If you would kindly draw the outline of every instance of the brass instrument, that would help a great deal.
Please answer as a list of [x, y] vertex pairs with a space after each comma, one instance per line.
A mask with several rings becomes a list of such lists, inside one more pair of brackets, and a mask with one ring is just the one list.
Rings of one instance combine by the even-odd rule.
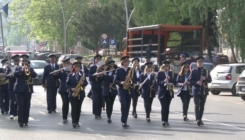
[[25, 69], [24, 70], [26, 76], [29, 76], [30, 74], [29, 66], [28, 65], [24, 65]]
[[75, 88], [75, 90], [72, 95], [74, 97], [78, 97], [79, 101], [80, 99], [80, 91], [83, 90], [84, 90], [81, 84], [83, 83], [86, 77], [84, 73], [83, 74], [83, 75], [80, 79], [78, 83]]
[[132, 88], [133, 81], [132, 80], [134, 73], [134, 68], [131, 68], [126, 77], [123, 85], [123, 89], [126, 90], [130, 90], [128, 89]]

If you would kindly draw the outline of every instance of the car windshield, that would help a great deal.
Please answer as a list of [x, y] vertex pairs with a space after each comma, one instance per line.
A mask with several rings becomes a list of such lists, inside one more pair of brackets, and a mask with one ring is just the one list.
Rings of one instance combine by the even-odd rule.
[[231, 67], [232, 66], [219, 65], [215, 67], [214, 71], [216, 71], [218, 73], [230, 73]]
[[42, 69], [48, 64], [45, 62], [31, 62], [31, 67], [34, 69]]
[[[213, 68], [213, 66], [209, 64], [204, 64], [203, 67], [204, 68], [208, 70], [210, 72]], [[197, 68], [197, 66], [195, 62], [193, 65], [192, 63], [192, 69]]]

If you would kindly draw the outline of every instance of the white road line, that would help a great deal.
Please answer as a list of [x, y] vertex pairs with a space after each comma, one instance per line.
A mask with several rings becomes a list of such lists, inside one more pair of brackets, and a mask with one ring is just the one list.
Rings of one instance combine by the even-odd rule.
[[102, 138], [106, 138], [106, 136], [99, 134], [97, 135], [100, 136]]
[[29, 118], [30, 121], [34, 121], [34, 118], [30, 117]]
[[72, 121], [72, 119], [70, 118], [67, 119]]
[[41, 111], [38, 112], [43, 115], [47, 115], [45, 112]]
[[[222, 123], [212, 120], [204, 118], [203, 119], [203, 120], [214, 123], [225, 126], [227, 126], [237, 129], [244, 131], [245, 131], [245, 129], [232, 125], [224, 123]], [[183, 112], [179, 112], [170, 110], [170, 112], [177, 113], [175, 114], [180, 114]], [[161, 109], [161, 107], [153, 106], [152, 107], [159, 109]], [[190, 117], [195, 118], [195, 116], [193, 115], [187, 115]], [[143, 105], [145, 104], [139, 103], [137, 103]]]
[[90, 131], [94, 131], [95, 130], [91, 130], [93, 129], [87, 127], [86, 129]]

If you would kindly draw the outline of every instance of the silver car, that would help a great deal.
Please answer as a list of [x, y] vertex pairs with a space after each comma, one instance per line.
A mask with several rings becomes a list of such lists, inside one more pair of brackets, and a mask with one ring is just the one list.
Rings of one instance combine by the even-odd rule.
[[44, 68], [48, 63], [43, 60], [30, 60], [31, 64], [31, 66], [37, 74], [37, 77], [33, 79], [33, 84], [42, 84], [42, 80], [44, 69]]
[[239, 76], [237, 79], [236, 90], [238, 94], [239, 94], [243, 101], [244, 100], [245, 102], [245, 69]]

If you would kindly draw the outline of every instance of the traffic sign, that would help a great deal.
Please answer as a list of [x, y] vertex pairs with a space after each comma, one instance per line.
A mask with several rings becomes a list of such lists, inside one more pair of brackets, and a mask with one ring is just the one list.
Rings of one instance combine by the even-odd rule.
[[102, 39], [107, 39], [107, 35], [106, 34], [102, 34]]
[[114, 48], [115, 50], [116, 46], [116, 39], [110, 39], [110, 48]]
[[102, 39], [102, 41], [101, 39], [102, 45], [107, 45], [108, 44], [106, 39]]

